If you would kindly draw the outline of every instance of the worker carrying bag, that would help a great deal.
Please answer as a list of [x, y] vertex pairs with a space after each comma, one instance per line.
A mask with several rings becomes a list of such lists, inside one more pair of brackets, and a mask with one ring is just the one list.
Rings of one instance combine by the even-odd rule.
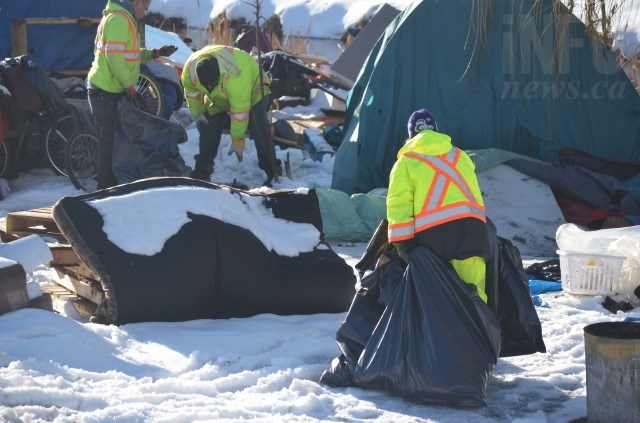
[[[386, 390], [404, 398], [418, 402], [460, 406], [484, 406], [488, 381], [499, 356], [501, 341], [500, 325], [490, 308], [479, 297], [475, 288], [461, 281], [451, 266], [424, 247], [417, 247], [410, 252], [410, 262], [396, 289], [384, 285], [393, 284], [394, 277], [384, 277], [385, 271], [388, 275], [399, 274], [394, 268], [397, 262], [379, 266], [377, 282], [383, 283], [374, 290], [370, 284], [365, 294], [359, 292], [353, 302], [345, 323], [338, 331], [339, 344], [344, 352], [321, 377], [321, 381], [330, 385], [353, 386]], [[376, 324], [368, 326], [354, 316], [348, 316], [353, 312], [363, 317], [362, 308], [369, 310], [368, 323], [376, 309], [382, 313]], [[360, 353], [358, 345], [368, 330], [373, 330]], [[363, 299], [369, 292], [378, 293], [378, 298], [368, 298], [369, 307], [363, 304]], [[348, 332], [357, 324], [360, 329], [359, 338]]]

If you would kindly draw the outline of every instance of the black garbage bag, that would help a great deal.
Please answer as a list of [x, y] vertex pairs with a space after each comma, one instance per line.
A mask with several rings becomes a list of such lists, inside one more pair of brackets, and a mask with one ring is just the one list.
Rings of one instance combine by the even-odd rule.
[[185, 163], [179, 152], [178, 145], [188, 140], [184, 128], [180, 125], [150, 114], [136, 107], [131, 101], [122, 100], [118, 109], [114, 139], [113, 172], [119, 184], [131, 182], [148, 177], [171, 176], [188, 176], [191, 170]]
[[561, 271], [558, 257], [541, 262], [532, 264], [525, 269], [526, 274], [532, 276], [537, 280], [552, 281], [557, 282], [561, 282]]
[[378, 260], [385, 251], [393, 250], [394, 248], [389, 244], [387, 232], [388, 230], [388, 220], [382, 219], [372, 236], [359, 262], [354, 266], [361, 276], [368, 270], [374, 269], [374, 266]]
[[498, 237], [498, 283], [497, 308], [496, 314], [502, 329], [502, 345], [500, 357], [506, 357], [531, 354], [538, 352], [546, 353], [546, 348], [542, 337], [541, 324], [531, 297], [528, 283], [528, 279], [523, 267], [519, 251], [509, 240]]
[[[383, 389], [410, 400], [421, 402], [463, 406], [485, 406], [486, 386], [500, 351], [500, 326], [489, 307], [479, 298], [475, 288], [462, 282], [451, 266], [445, 263], [426, 248], [418, 247], [410, 252], [410, 263], [374, 328], [359, 358], [352, 375], [351, 385], [369, 388]], [[349, 375], [349, 354], [357, 353], [357, 348], [368, 325], [358, 322], [363, 333], [350, 336], [351, 348], [335, 361], [320, 381], [333, 384], [341, 379], [332, 375], [344, 377]]]
[[[401, 277], [403, 266], [398, 265], [398, 257], [393, 246], [387, 242], [387, 221], [383, 220], [372, 237], [360, 261], [355, 266], [361, 276], [377, 262], [375, 270], [363, 278], [361, 284], [362, 288], [355, 297], [345, 321], [337, 331], [336, 338], [342, 353], [322, 375], [320, 381], [332, 386], [354, 386], [353, 375], [355, 368], [354, 362], [358, 360], [364, 345], [382, 316], [382, 305], [387, 305], [390, 301], [382, 298], [381, 287], [386, 287], [386, 295], [393, 295]], [[487, 218], [487, 223], [491, 258], [487, 262], [487, 274], [485, 291], [488, 296], [488, 307], [497, 318], [501, 328], [501, 338], [500, 357], [506, 357], [547, 351], [542, 338], [541, 326], [529, 290], [527, 278], [522, 266], [522, 262], [518, 249], [507, 240], [499, 237], [495, 225]], [[381, 261], [396, 263], [394, 267], [379, 266]]]
[[375, 327], [383, 313], [385, 308], [391, 301], [403, 276], [405, 266], [400, 258], [396, 255], [385, 253], [380, 261], [385, 264], [378, 265], [373, 272], [368, 273], [361, 281], [360, 288], [354, 297], [345, 320], [339, 328], [336, 334], [336, 340], [342, 354], [332, 362], [332, 366], [322, 374], [320, 381], [333, 386], [353, 386], [352, 376], [359, 358]]
[[497, 229], [491, 220], [487, 217], [487, 226], [489, 250], [490, 259], [486, 260], [486, 268], [485, 291], [488, 298], [487, 304], [492, 311], [497, 315], [498, 301], [499, 271], [499, 255]]

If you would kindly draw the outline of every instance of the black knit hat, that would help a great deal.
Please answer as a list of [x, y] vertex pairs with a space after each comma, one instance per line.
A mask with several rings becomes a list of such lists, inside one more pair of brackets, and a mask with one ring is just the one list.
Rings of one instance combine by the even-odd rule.
[[219, 68], [218, 61], [213, 57], [206, 57], [201, 59], [200, 59], [196, 65], [196, 75], [200, 83], [206, 87], [206, 88], [211, 90], [218, 85], [220, 73]]
[[432, 114], [426, 109], [421, 109], [412, 113], [407, 124], [408, 134], [410, 138], [414, 137], [418, 133], [425, 130], [431, 130], [438, 131], [437, 124]]

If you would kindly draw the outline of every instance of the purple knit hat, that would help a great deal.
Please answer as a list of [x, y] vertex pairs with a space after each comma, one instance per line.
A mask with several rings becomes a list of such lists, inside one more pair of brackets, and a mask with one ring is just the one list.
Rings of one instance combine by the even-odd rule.
[[408, 131], [409, 137], [412, 138], [420, 132], [426, 130], [432, 130], [437, 131], [438, 129], [435, 119], [431, 113], [426, 109], [421, 109], [412, 113], [408, 121], [407, 127]]

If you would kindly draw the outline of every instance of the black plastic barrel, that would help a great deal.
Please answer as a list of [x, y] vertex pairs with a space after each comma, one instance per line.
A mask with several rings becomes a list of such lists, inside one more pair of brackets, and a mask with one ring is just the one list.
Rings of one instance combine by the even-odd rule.
[[587, 396], [587, 414], [588, 422], [635, 422], [640, 423], [640, 323], [628, 322], [606, 322], [588, 325], [584, 329]]

